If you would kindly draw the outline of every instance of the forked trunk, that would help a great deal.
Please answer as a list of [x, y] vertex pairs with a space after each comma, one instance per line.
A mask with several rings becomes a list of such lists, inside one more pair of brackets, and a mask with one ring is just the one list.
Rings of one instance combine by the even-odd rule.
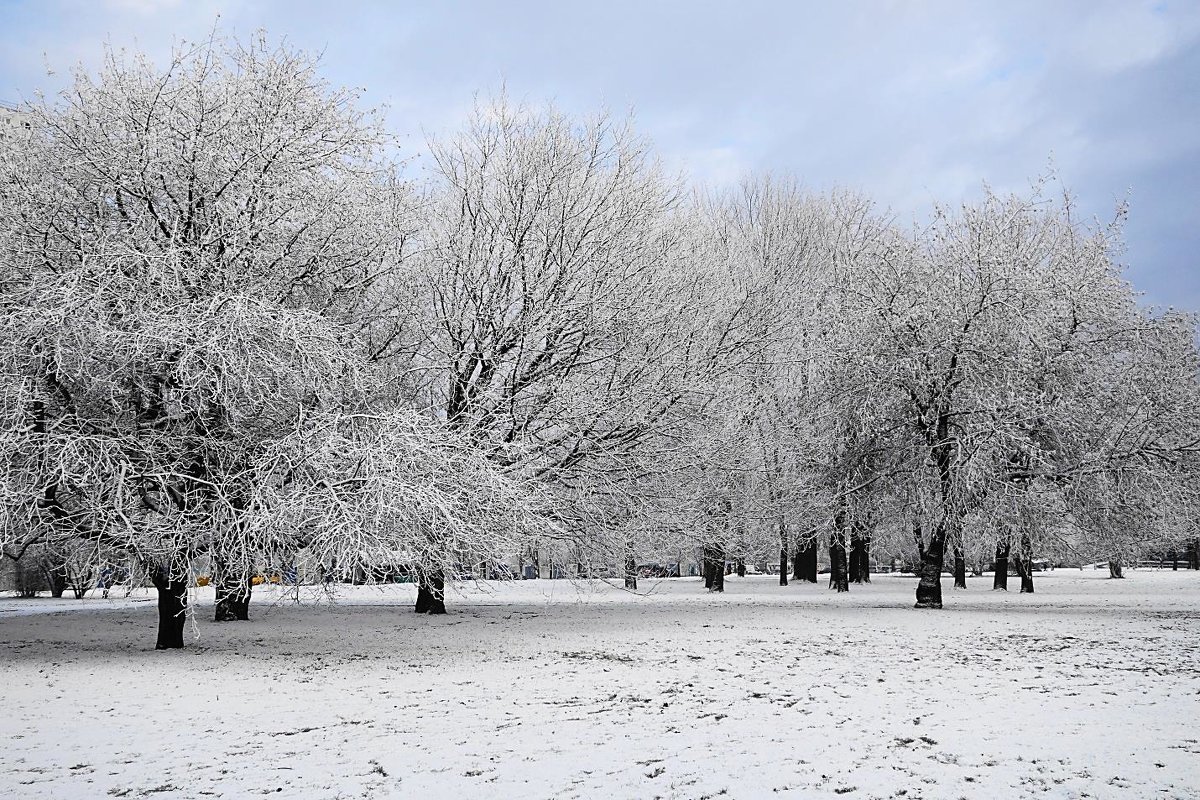
[[415, 609], [416, 613], [437, 614], [447, 614], [444, 594], [445, 584], [444, 575], [441, 570], [433, 570], [426, 574], [422, 573], [418, 578], [418, 591]]
[[993, 586], [993, 590], [997, 590], [1008, 591], [1008, 583], [1009, 557], [1011, 547], [1011, 542], [1007, 537], [997, 543], [995, 558], [995, 566]]
[[183, 648], [187, 606], [187, 582], [163, 569], [153, 571], [152, 580], [157, 592], [158, 622], [158, 633], [155, 650]]
[[1108, 567], [1111, 579], [1123, 579], [1123, 566], [1121, 558], [1113, 558], [1108, 561]]

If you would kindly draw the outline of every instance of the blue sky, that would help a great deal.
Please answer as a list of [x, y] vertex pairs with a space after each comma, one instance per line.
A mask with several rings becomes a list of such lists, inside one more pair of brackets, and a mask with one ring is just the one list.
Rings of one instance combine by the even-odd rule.
[[261, 28], [302, 48], [324, 51], [325, 74], [338, 83], [364, 88], [366, 104], [387, 104], [389, 125], [418, 151], [426, 134], [452, 129], [463, 119], [475, 93], [506, 85], [510, 95], [535, 101], [550, 99], [571, 112], [634, 109], [640, 130], [652, 139], [665, 163], [705, 182], [731, 183], [748, 170], [793, 172], [814, 188], [842, 186], [863, 190], [903, 221], [924, 215], [935, 200], [953, 204], [979, 197], [984, 180], [996, 189], [1021, 191], [1052, 168], [1076, 196], [1080, 213], [1108, 221], [1118, 201], [1128, 196], [1132, 211], [1126, 228], [1128, 276], [1150, 303], [1200, 310], [1200, 3], [1193, 0], [942, 2], [859, 0], [855, 2], [668, 2], [613, 0], [602, 2], [318, 2], [194, 0], [0, 0], [0, 100], [16, 101], [60, 88], [72, 64], [96, 65], [105, 40], [164, 58], [174, 37], [199, 38], [219, 19], [223, 31], [239, 35]]

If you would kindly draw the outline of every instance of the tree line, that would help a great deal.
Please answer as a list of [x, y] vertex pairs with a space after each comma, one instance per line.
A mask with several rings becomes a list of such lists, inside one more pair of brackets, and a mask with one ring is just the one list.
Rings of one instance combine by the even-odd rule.
[[289, 569], [301, 554], [324, 575], [371, 574], [399, 565], [418, 585], [417, 611], [443, 613], [448, 580], [512, 575], [512, 564], [568, 564], [575, 575], [616, 574], [635, 590], [641, 563], [698, 560], [709, 588], [721, 589], [727, 563], [778, 561], [780, 578], [816, 579], [819, 550], [827, 554], [834, 589], [868, 579], [874, 557], [905, 558], [919, 575], [917, 606], [941, 607], [943, 570], [964, 586], [968, 569], [994, 563], [996, 588], [1006, 588], [1010, 560], [1031, 591], [1034, 557], [1121, 562], [1149, 550], [1194, 550], [1200, 410], [1195, 316], [1145, 307], [1121, 273], [1121, 208], [1109, 225], [1086, 221], [1044, 181], [1023, 197], [993, 194], [906, 228], [860, 193], [810, 191], [793, 178], [761, 173], [718, 192], [666, 172], [628, 120], [601, 113], [585, 118], [499, 96], [479, 101], [461, 131], [432, 139], [415, 164], [354, 92], [328, 84], [315, 57], [259, 36], [241, 43], [218, 37], [177, 48], [166, 67], [110, 50], [98, 75], [78, 70], [70, 89], [27, 107], [30, 134], [0, 157], [0, 362], [0, 544], [9, 560], [56, 552], [65, 566], [123, 556], [138, 562], [159, 592], [159, 648], [181, 647], [192, 562], [206, 556], [217, 588], [217, 619], [246, 618], [253, 576]]

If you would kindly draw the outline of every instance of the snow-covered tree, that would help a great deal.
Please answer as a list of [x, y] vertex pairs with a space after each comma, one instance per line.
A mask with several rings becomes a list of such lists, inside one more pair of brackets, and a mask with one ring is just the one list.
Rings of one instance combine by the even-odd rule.
[[[460, 455], [431, 422], [409, 410], [371, 406], [376, 379], [361, 351], [355, 313], [376, 275], [395, 259], [397, 191], [378, 126], [354, 107], [354, 93], [327, 86], [310, 56], [256, 38], [245, 45], [216, 39], [178, 48], [165, 68], [111, 51], [98, 79], [81, 72], [57, 103], [34, 106], [32, 140], [4, 161], [0, 241], [3, 378], [3, 545], [8, 555], [49, 536], [81, 537], [131, 552], [145, 564], [159, 592], [161, 648], [181, 646], [189, 560], [211, 551], [233, 593], [247, 592], [250, 572], [293, 557], [300, 546], [336, 557], [341, 566], [387, 553], [420, 554], [436, 519], [443, 524], [438, 537], [487, 529], [501, 508], [524, 509], [511, 481]], [[467, 503], [454, 485], [459, 479], [479, 486], [480, 496]], [[476, 536], [471, 545], [492, 553]]]

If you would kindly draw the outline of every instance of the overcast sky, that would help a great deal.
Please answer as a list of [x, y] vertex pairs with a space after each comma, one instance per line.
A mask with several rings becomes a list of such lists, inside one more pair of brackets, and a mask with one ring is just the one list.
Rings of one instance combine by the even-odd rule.
[[640, 130], [652, 139], [665, 162], [705, 182], [729, 183], [748, 170], [793, 172], [814, 188], [845, 186], [865, 191], [903, 220], [924, 215], [934, 200], [952, 204], [979, 197], [984, 180], [999, 190], [1022, 190], [1051, 168], [1076, 195], [1082, 212], [1108, 221], [1121, 198], [1131, 199], [1126, 274], [1152, 303], [1200, 310], [1200, 2], [1193, 0], [914, 2], [887, 0], [804, 2], [606, 0], [602, 2], [353, 2], [266, 0], [0, 0], [0, 100], [17, 101], [60, 88], [72, 64], [97, 65], [105, 40], [164, 58], [176, 37], [197, 39], [219, 18], [223, 31], [241, 35], [259, 28], [306, 49], [323, 50], [326, 74], [337, 83], [364, 88], [368, 105], [387, 104], [389, 125], [419, 150], [426, 132], [444, 131], [462, 121], [476, 91], [506, 86], [510, 95], [533, 101], [549, 99], [571, 112], [634, 109]]

